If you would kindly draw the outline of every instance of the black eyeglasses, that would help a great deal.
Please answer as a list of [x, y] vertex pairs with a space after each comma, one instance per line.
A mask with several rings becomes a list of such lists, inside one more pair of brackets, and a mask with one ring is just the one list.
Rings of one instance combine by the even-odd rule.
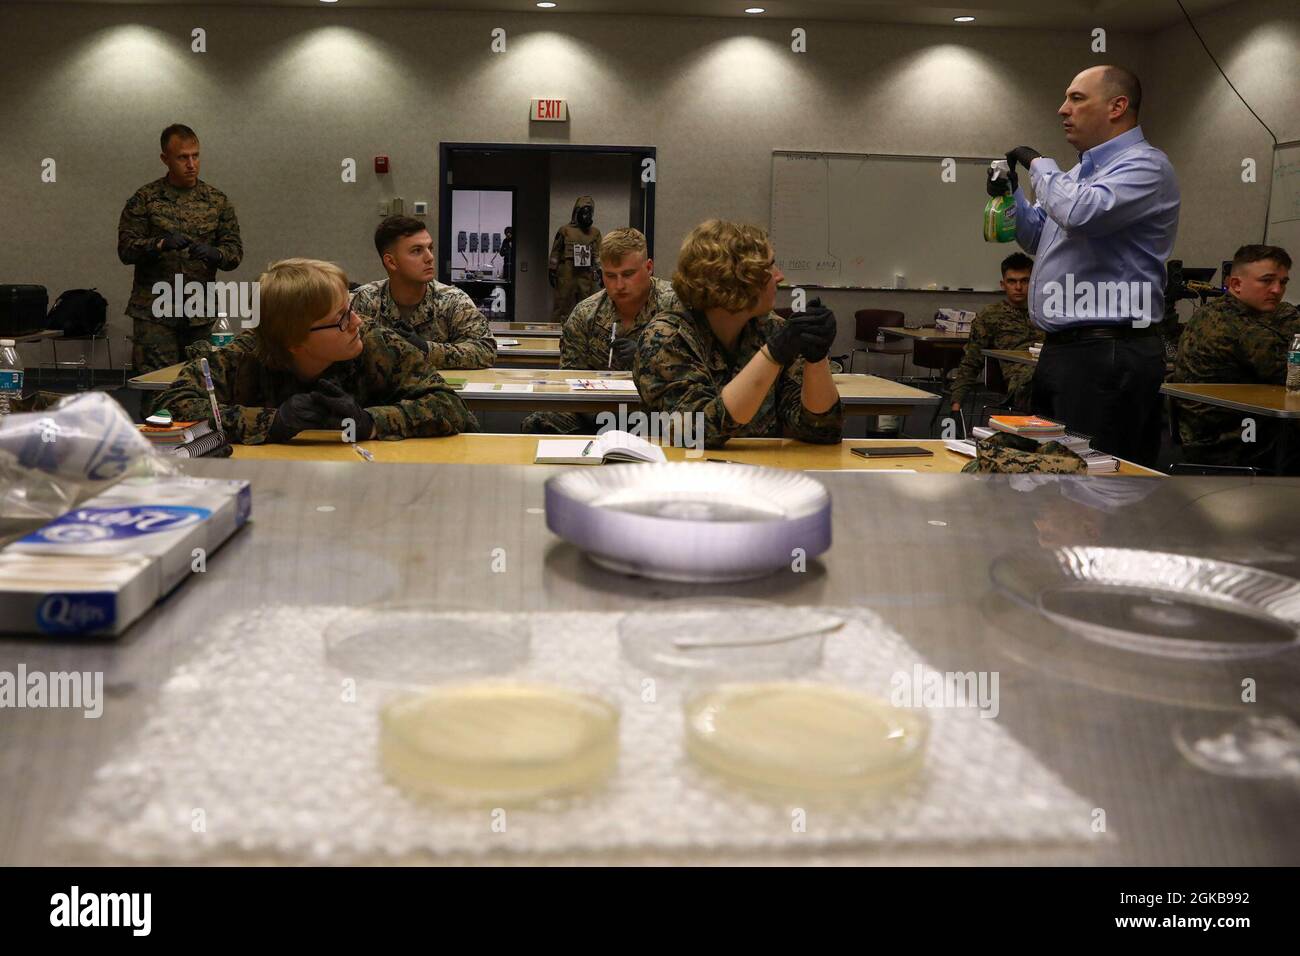
[[353, 311], [352, 307], [348, 304], [344, 309], [337, 320], [328, 324], [311, 327], [308, 331], [311, 332], [335, 328], [339, 331], [345, 331], [350, 323], [351, 316]]

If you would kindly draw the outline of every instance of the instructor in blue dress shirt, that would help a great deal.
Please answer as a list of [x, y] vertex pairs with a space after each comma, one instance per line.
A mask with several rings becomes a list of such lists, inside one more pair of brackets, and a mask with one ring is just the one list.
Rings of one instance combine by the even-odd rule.
[[[1047, 334], [1034, 379], [1033, 410], [1093, 437], [1093, 447], [1145, 465], [1155, 465], [1160, 439], [1160, 388], [1164, 373], [1164, 350], [1156, 325], [1163, 318], [1166, 263], [1174, 247], [1180, 204], [1178, 185], [1168, 157], [1146, 141], [1138, 120], [1142, 90], [1137, 76], [1120, 66], [1096, 66], [1074, 77], [1060, 110], [1067, 142], [1080, 153], [1079, 162], [1067, 172], [1029, 146], [1019, 146], [1008, 153], [1016, 202], [1017, 242], [1036, 259], [1031, 275], [1029, 305], [1031, 320]], [[1015, 177], [1017, 164], [1028, 170], [1036, 202], [1029, 204]]]

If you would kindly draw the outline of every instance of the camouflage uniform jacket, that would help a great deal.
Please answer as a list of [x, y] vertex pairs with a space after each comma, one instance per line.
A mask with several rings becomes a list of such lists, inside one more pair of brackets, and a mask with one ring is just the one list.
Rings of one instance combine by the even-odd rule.
[[[984, 366], [983, 349], [1016, 350], [1027, 349], [1030, 344], [1044, 342], [1044, 333], [1031, 324], [1027, 307], [1017, 308], [1004, 299], [979, 311], [972, 324], [970, 338], [965, 346], [961, 362], [955, 373], [952, 389], [952, 401], [963, 402], [974, 386]], [[1034, 366], [1002, 363], [1002, 368], [1009, 394], [1028, 400]]]
[[[374, 419], [374, 438], [393, 440], [411, 437], [431, 437], [478, 431], [478, 424], [454, 390], [425, 360], [418, 349], [391, 331], [367, 322], [362, 330], [363, 350], [355, 359], [331, 365], [319, 379], [332, 381], [357, 400]], [[175, 420], [211, 420], [211, 410], [198, 359], [207, 356], [225, 434], [231, 443], [264, 444], [279, 406], [291, 396], [312, 390], [316, 383], [301, 382], [291, 371], [270, 368], [257, 356], [254, 330], [242, 332], [224, 349], [200, 342], [188, 349], [191, 358], [155, 406], [168, 409]]]
[[837, 443], [842, 439], [843, 405], [839, 400], [828, 410], [817, 415], [803, 407], [801, 395], [804, 361], [801, 357], [782, 371], [751, 420], [743, 425], [733, 419], [723, 402], [722, 391], [764, 345], [775, 325], [785, 321], [773, 313], [750, 320], [739, 334], [734, 353], [729, 354], [717, 340], [704, 314], [680, 308], [657, 315], [643, 330], [634, 362], [634, 376], [642, 402], [650, 412], [704, 414], [705, 447], [720, 448], [731, 437], [786, 437], [819, 444]]
[[390, 280], [385, 279], [360, 286], [352, 295], [352, 307], [359, 314], [388, 327], [413, 331], [425, 338], [429, 345], [428, 359], [432, 367], [473, 369], [491, 367], [495, 362], [496, 346], [488, 321], [465, 292], [456, 287], [433, 280], [428, 283], [423, 299], [416, 306], [409, 320], [404, 320], [390, 292]]
[[[1300, 333], [1300, 313], [1294, 305], [1282, 302], [1272, 315], [1254, 310], [1229, 294], [1198, 308], [1184, 328], [1171, 381], [1193, 383], [1234, 383], [1285, 384], [1288, 349], [1294, 335]], [[1241, 457], [1243, 412], [1205, 404], [1179, 400], [1179, 432], [1189, 460], [1213, 463], [1233, 461]]]
[[[604, 290], [579, 302], [564, 323], [560, 343], [560, 367], [574, 369], [605, 369], [630, 370], [630, 364], [620, 364], [616, 354], [612, 367], [610, 363], [611, 331], [619, 318], [613, 301]], [[660, 313], [680, 310], [680, 303], [669, 281], [653, 276], [647, 301], [634, 319], [630, 337], [638, 337], [652, 318]]]
[[[171, 287], [177, 274], [183, 275], [185, 281], [212, 282], [219, 270], [235, 270], [242, 260], [243, 250], [238, 223], [233, 206], [222, 191], [200, 180], [191, 188], [178, 188], [162, 177], [139, 188], [127, 202], [120, 216], [118, 231], [118, 255], [121, 262], [135, 267], [133, 285], [125, 315], [172, 325], [207, 325], [214, 316], [158, 318], [153, 315], [154, 283], [165, 282]], [[173, 231], [180, 232], [195, 242], [213, 246], [222, 252], [221, 262], [214, 267], [191, 253], [189, 249], [159, 252], [155, 245]]]

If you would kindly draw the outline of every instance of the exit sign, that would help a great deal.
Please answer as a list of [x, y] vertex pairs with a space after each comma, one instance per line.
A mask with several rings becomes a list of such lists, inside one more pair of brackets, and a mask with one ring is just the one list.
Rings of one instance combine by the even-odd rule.
[[563, 99], [532, 99], [530, 118], [533, 121], [552, 122], [568, 122], [567, 102]]

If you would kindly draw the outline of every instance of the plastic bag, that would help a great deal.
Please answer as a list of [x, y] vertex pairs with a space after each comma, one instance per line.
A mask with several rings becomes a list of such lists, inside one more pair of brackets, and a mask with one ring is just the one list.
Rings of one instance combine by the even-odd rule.
[[103, 392], [93, 391], [67, 397], [46, 411], [0, 416], [0, 539], [9, 531], [18, 530], [14, 523], [48, 522], [125, 476], [168, 475], [179, 473], [175, 464], [157, 453], [151, 443], [141, 434], [123, 407]]

